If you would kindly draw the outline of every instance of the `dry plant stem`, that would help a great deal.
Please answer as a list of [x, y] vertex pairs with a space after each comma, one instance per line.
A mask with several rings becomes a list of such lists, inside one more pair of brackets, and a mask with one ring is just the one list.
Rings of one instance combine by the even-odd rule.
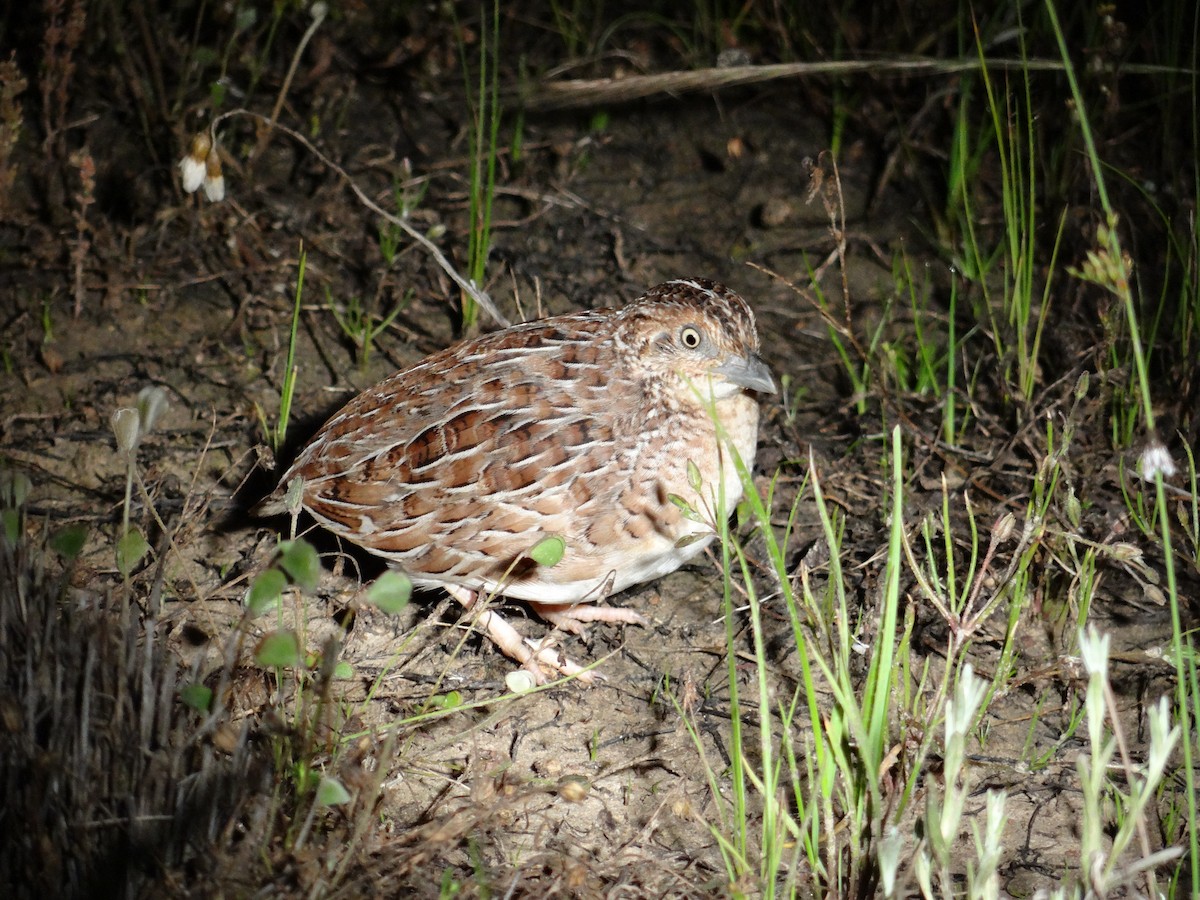
[[[1111, 730], [1119, 752], [1128, 782], [1133, 785], [1136, 769], [1129, 753], [1123, 730], [1119, 718], [1118, 703], [1107, 676], [1103, 681], [1104, 697], [1111, 725]], [[1145, 816], [1138, 815], [1135, 820], [1136, 828], [1144, 859], [1151, 857], [1153, 853], [1146, 825]], [[1153, 870], [1149, 867], [1145, 873], [1148, 896], [1154, 897], [1159, 896]]]
[[[502, 327], [509, 326], [509, 321], [497, 309], [488, 295], [460, 275], [438, 247], [433, 242], [403, 219], [383, 209], [364, 192], [344, 169], [325, 155], [300, 133], [276, 122], [273, 127], [289, 136], [303, 146], [326, 166], [346, 180], [351, 190], [364, 206], [401, 230], [425, 249], [446, 274]], [[264, 124], [271, 124], [265, 116], [244, 109], [232, 110], [217, 117], [209, 128], [215, 140], [217, 126], [226, 119], [238, 116], [248, 117]]]
[[[979, 59], [948, 60], [925, 58], [885, 60], [851, 60], [720, 67], [613, 78], [548, 82], [520, 99], [528, 110], [564, 109], [631, 101], [660, 94], [673, 96], [688, 91], [708, 91], [781, 79], [826, 75], [843, 76], [857, 74], [893, 75], [899, 77], [936, 76], [979, 71], [983, 64]], [[1061, 60], [1019, 59], [986, 60], [987, 68], [1004, 71], [1061, 72], [1065, 69]], [[1121, 72], [1127, 74], [1190, 74], [1189, 70], [1166, 66], [1129, 64], [1121, 66]]]
[[[168, 104], [166, 82], [158, 46], [159, 37], [147, 18], [145, 4], [141, 3], [129, 3], [128, 11], [136, 23], [145, 58], [145, 67], [151, 81], [158, 108], [157, 112], [163, 122], [171, 122], [172, 116]], [[198, 29], [202, 17], [197, 17], [197, 27]]]
[[327, 15], [327, 9], [324, 3], [314, 3], [311, 8], [314, 18], [299, 42], [290, 62], [288, 70], [279, 91], [269, 119], [266, 124], [249, 159], [248, 165], [251, 167], [265, 149], [275, 128], [297, 69], [299, 61], [307, 45]]
[[94, 201], [96, 168], [94, 158], [85, 148], [72, 155], [72, 161], [78, 169], [81, 187], [75, 196], [77, 206], [73, 216], [76, 229], [76, 238], [71, 248], [70, 254], [73, 270], [74, 318], [78, 319], [81, 313], [86, 291], [84, 285], [84, 268], [90, 247], [90, 241], [87, 236], [91, 229], [87, 221], [87, 211]]
[[[835, 240], [835, 251], [839, 269], [844, 312], [843, 333], [864, 364], [871, 366], [869, 354], [859, 341], [853, 326], [853, 316], [846, 261], [847, 242], [845, 225], [846, 221], [844, 197], [838, 166], [833, 154], [824, 151], [822, 157], [827, 158], [832, 170], [832, 185], [821, 191], [822, 201], [830, 222], [830, 231]], [[881, 379], [876, 379], [882, 390], [886, 390], [886, 383]]]
[[353, 808], [359, 808], [354, 818], [354, 828], [346, 844], [347, 851], [343, 855], [331, 883], [335, 885], [343, 884], [350, 865], [357, 860], [357, 849], [373, 820], [372, 814], [375, 802], [379, 798], [385, 776], [390, 772], [390, 767], [384, 763], [390, 761], [395, 753], [397, 736], [393, 733], [386, 736], [377, 754], [375, 768], [368, 785], [355, 794]]
[[45, 150], [48, 156], [61, 160], [65, 157], [67, 121], [70, 99], [68, 93], [75, 66], [74, 55], [80, 44], [86, 24], [86, 10], [82, 0], [70, 0], [69, 10], [67, 0], [47, 0], [44, 11], [47, 24], [44, 35], [42, 72], [40, 76], [42, 99], [42, 119]]
[[0, 218], [9, 215], [13, 201], [11, 194], [18, 173], [12, 164], [13, 153], [19, 143], [23, 122], [22, 104], [17, 99], [28, 87], [27, 81], [23, 78], [14, 54], [7, 60], [0, 60]]
[[[844, 321], [837, 321], [823, 305], [806, 292], [781, 276], [752, 262], [753, 267], [783, 282], [809, 300], [826, 325], [848, 342], [864, 363], [870, 365], [869, 355], [858, 339], [853, 328], [853, 319], [846, 263], [847, 238], [845, 226], [845, 207], [839, 172], [836, 161], [830, 153], [823, 150], [816, 165], [810, 165], [810, 182], [806, 195], [806, 202], [810, 202], [818, 196], [829, 219], [829, 231], [835, 242], [834, 248], [812, 274], [809, 284], [817, 284], [830, 264], [836, 261], [839, 265], [844, 315]], [[827, 161], [831, 169], [829, 180], [821, 164]]]

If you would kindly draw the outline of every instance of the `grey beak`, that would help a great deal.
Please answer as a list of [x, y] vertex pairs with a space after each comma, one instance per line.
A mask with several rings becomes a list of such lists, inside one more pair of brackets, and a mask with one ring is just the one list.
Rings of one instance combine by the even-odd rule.
[[713, 371], [728, 381], [745, 389], [768, 394], [777, 393], [777, 388], [769, 369], [757, 354], [752, 353], [744, 357], [733, 357], [715, 367]]

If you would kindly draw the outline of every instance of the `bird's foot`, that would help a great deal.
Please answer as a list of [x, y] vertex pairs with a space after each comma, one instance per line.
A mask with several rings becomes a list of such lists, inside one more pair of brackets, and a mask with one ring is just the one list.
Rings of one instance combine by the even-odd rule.
[[635, 611], [626, 608], [606, 606], [589, 603], [552, 603], [529, 601], [530, 607], [541, 617], [562, 630], [575, 634], [582, 634], [587, 623], [602, 622], [644, 626], [648, 624], [647, 620]]
[[[476, 621], [492, 641], [503, 653], [521, 664], [523, 668], [531, 674], [536, 684], [544, 684], [547, 680], [547, 670], [569, 677], [573, 676], [588, 684], [604, 680], [600, 674], [586, 669], [574, 663], [552, 646], [550, 637], [535, 641], [521, 636], [498, 612], [488, 609], [480, 612]], [[474, 605], [476, 598], [475, 592], [456, 586], [446, 586], [447, 592], [469, 610]]]

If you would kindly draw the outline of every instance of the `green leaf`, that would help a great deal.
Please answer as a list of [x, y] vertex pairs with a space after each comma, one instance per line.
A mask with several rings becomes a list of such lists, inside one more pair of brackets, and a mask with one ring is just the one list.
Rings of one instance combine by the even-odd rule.
[[82, 551], [87, 537], [87, 530], [85, 526], [79, 525], [73, 525], [62, 529], [54, 534], [49, 541], [50, 547], [61, 557], [67, 561], [72, 561], [78, 558]]
[[208, 712], [213, 696], [213, 690], [201, 683], [191, 683], [183, 686], [180, 691], [180, 699], [188, 707], [201, 712]]
[[293, 767], [293, 776], [295, 780], [298, 795], [304, 795], [313, 789], [315, 784], [319, 783], [319, 772], [313, 769], [311, 765], [308, 761], [300, 760]]
[[19, 508], [5, 508], [0, 513], [0, 520], [5, 538], [8, 544], [15, 547], [18, 543], [21, 535], [21, 516]]
[[256, 24], [258, 20], [258, 11], [252, 7], [240, 8], [235, 17], [235, 28], [237, 33], [248, 30]]
[[149, 545], [146, 540], [136, 528], [130, 528], [117, 543], [116, 552], [116, 560], [117, 566], [123, 578], [127, 578], [133, 570], [150, 549]]
[[332, 806], [343, 805], [351, 801], [351, 796], [341, 782], [331, 776], [322, 776], [317, 788], [316, 799], [318, 806]]
[[712, 534], [697, 533], [682, 535], [674, 544], [675, 549], [682, 549], [698, 541], [710, 539]]
[[255, 660], [262, 666], [271, 668], [292, 667], [301, 665], [303, 660], [297, 636], [292, 630], [282, 630], [273, 632], [265, 636], [256, 649], [255, 654]]
[[367, 592], [367, 600], [382, 611], [391, 615], [399, 613], [408, 604], [412, 591], [412, 585], [410, 579], [401, 572], [389, 570], [380, 575], [370, 587]]
[[431, 708], [447, 710], [451, 709], [455, 709], [461, 706], [463, 701], [461, 693], [457, 691], [451, 691], [445, 694], [441, 694], [430, 697], [428, 703]]
[[690, 458], [687, 462], [687, 478], [689, 486], [697, 493], [700, 493], [702, 482], [702, 477], [698, 468]]
[[314, 547], [302, 539], [282, 542], [280, 546], [281, 553], [280, 564], [295, 583], [305, 590], [314, 590], [319, 583], [321, 567], [319, 557]]
[[298, 514], [303, 505], [304, 495], [304, 481], [300, 476], [296, 476], [289, 480], [285, 497], [285, 507], [288, 512], [293, 515]]
[[284, 573], [277, 569], [272, 567], [261, 572], [253, 581], [247, 593], [245, 601], [246, 606], [252, 615], [260, 615], [272, 609], [278, 602], [287, 583]]
[[190, 63], [196, 68], [192, 71], [200, 71], [220, 63], [220, 56], [212, 49], [202, 45], [198, 45], [190, 49], [191, 56]]
[[0, 502], [19, 508], [25, 504], [32, 487], [32, 483], [28, 476], [21, 472], [9, 472], [5, 470], [0, 470]]
[[219, 110], [223, 105], [226, 94], [226, 86], [221, 80], [213, 80], [210, 84], [209, 90], [210, 94], [210, 101], [214, 110]]
[[668, 494], [668, 500], [680, 510], [687, 520], [701, 523], [703, 519], [690, 503], [679, 496], [675, 494]]
[[565, 552], [566, 546], [565, 540], [557, 535], [550, 535], [538, 541], [529, 551], [529, 555], [539, 566], [550, 567], [556, 565], [562, 558]]
[[1074, 488], [1068, 485], [1065, 503], [1065, 509], [1069, 522], [1075, 530], [1080, 530], [1082, 511], [1082, 505], [1075, 493]]
[[748, 500], [744, 499], [738, 503], [735, 511], [737, 526], [739, 530], [754, 522], [754, 515], [752, 507]]
[[335, 666], [333, 675], [334, 679], [347, 680], [354, 677], [354, 670], [351, 664], [344, 660], [339, 660]]

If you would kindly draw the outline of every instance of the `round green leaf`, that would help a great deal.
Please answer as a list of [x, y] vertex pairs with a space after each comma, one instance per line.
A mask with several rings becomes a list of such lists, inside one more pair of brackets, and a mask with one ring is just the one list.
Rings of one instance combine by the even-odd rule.
[[134, 528], [130, 528], [117, 543], [116, 552], [116, 561], [118, 569], [123, 577], [127, 578], [133, 570], [150, 549], [149, 545], [140, 532]]
[[318, 554], [311, 544], [301, 539], [282, 542], [280, 546], [281, 553], [280, 564], [295, 583], [305, 590], [314, 590], [319, 583], [321, 566]]
[[213, 691], [202, 683], [191, 683], [183, 686], [180, 691], [180, 699], [188, 707], [201, 712], [207, 712], [210, 707], [213, 695]]
[[463, 701], [461, 693], [457, 691], [451, 691], [445, 694], [438, 694], [431, 697], [428, 702], [431, 708], [448, 710], [457, 708], [461, 706]]
[[410, 579], [401, 572], [390, 570], [379, 576], [367, 591], [367, 600], [384, 612], [393, 615], [399, 613], [408, 604], [412, 591], [412, 585]]
[[87, 537], [87, 528], [81, 525], [74, 525], [61, 529], [52, 536], [49, 543], [52, 549], [65, 560], [72, 561], [78, 558], [82, 551]]
[[529, 555], [538, 565], [548, 567], [556, 565], [562, 558], [565, 552], [566, 546], [564, 539], [557, 535], [550, 535], [537, 542], [529, 551]]
[[303, 660], [297, 636], [292, 630], [282, 630], [273, 632], [265, 636], [256, 649], [255, 654], [255, 660], [262, 666], [272, 668], [292, 667], [301, 665]]
[[286, 577], [279, 569], [269, 568], [260, 573], [253, 581], [247, 593], [245, 603], [251, 614], [256, 616], [267, 612], [277, 604], [286, 585]]
[[351, 798], [349, 793], [343, 785], [336, 779], [329, 776], [322, 776], [317, 788], [316, 799], [319, 806], [333, 806], [347, 804]]

